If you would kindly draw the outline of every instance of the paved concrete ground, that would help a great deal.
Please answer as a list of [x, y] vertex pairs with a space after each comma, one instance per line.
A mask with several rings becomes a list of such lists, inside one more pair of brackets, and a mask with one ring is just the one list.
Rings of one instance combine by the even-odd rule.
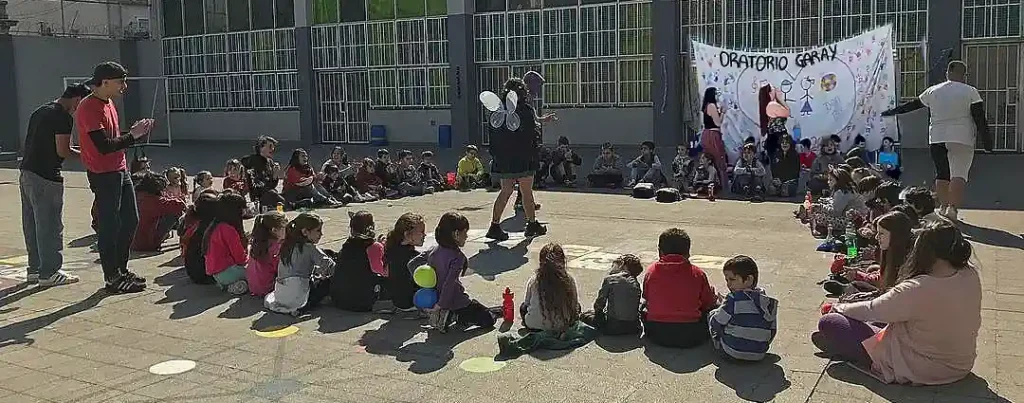
[[[984, 311], [974, 375], [952, 385], [940, 387], [886, 386], [816, 355], [808, 337], [816, 325], [818, 305], [826, 298], [815, 282], [826, 274], [830, 257], [813, 251], [816, 243], [792, 217], [793, 204], [690, 200], [669, 205], [608, 194], [540, 192], [541, 218], [550, 224], [549, 235], [530, 241], [519, 239], [492, 248], [475, 239], [466, 246], [472, 271], [463, 279], [471, 295], [488, 304], [499, 304], [505, 286], [522, 295], [527, 278], [536, 267], [538, 250], [549, 241], [567, 245], [583, 306], [591, 305], [610, 257], [630, 251], [652, 261], [659, 232], [670, 225], [685, 228], [694, 240], [693, 252], [717, 288], [725, 287], [719, 268], [723, 259], [739, 253], [753, 256], [761, 268], [761, 284], [780, 300], [779, 332], [765, 363], [733, 364], [716, 358], [706, 346], [690, 350], [665, 349], [630, 338], [605, 337], [572, 352], [543, 352], [510, 360], [504, 368], [487, 374], [461, 370], [460, 363], [474, 357], [494, 357], [498, 330], [443, 335], [423, 332], [418, 321], [344, 312], [329, 307], [295, 323], [297, 333], [283, 338], [262, 338], [253, 331], [293, 324], [292, 318], [263, 312], [260, 301], [250, 297], [234, 298], [212, 287], [192, 285], [177, 264], [173, 239], [163, 254], [135, 257], [130, 267], [152, 280], [149, 290], [141, 294], [109, 296], [100, 290], [101, 272], [88, 246], [91, 241], [88, 208], [91, 198], [81, 173], [68, 174], [64, 223], [67, 266], [83, 276], [83, 283], [50, 289], [26, 287], [16, 281], [25, 266], [16, 171], [0, 169], [0, 213], [6, 220], [0, 231], [0, 337], [0, 402], [340, 402], [691, 402], [773, 401], [778, 402], [966, 402], [1024, 401], [1024, 274], [1018, 271], [1024, 252], [1024, 212], [964, 210], [965, 230], [974, 240], [983, 273]], [[411, 210], [425, 215], [429, 231], [443, 212], [456, 209], [467, 215], [475, 229], [485, 229], [493, 194], [477, 190], [471, 193], [453, 192], [321, 212], [327, 218], [323, 246], [338, 247], [347, 233], [347, 210], [362, 207], [374, 213], [378, 228], [388, 228], [400, 214]], [[195, 369], [178, 375], [154, 375], [148, 370], [152, 365], [174, 359], [195, 361]], [[505, 224], [510, 229], [523, 224], [514, 219]]]

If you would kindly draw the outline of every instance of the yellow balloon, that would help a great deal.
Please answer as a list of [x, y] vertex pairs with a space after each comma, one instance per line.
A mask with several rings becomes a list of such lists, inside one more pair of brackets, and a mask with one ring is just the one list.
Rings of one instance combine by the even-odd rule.
[[414, 270], [413, 276], [414, 282], [419, 286], [423, 288], [434, 288], [437, 284], [436, 272], [430, 265], [423, 265]]

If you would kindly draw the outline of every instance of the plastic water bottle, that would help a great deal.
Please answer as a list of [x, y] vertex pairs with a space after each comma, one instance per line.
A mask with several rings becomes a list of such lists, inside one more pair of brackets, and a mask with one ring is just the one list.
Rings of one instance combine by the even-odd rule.
[[858, 254], [857, 243], [857, 236], [852, 222], [848, 220], [845, 235], [845, 240], [847, 251], [847, 259], [851, 260], [856, 258]]
[[514, 295], [511, 291], [510, 288], [506, 288], [503, 294], [503, 301], [502, 305], [503, 311], [503, 320], [510, 323], [514, 321], [515, 317], [514, 304]]

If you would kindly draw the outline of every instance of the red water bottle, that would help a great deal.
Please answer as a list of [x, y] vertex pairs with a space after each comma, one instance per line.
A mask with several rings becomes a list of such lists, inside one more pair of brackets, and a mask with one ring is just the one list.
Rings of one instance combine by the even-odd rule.
[[504, 321], [509, 322], [513, 322], [515, 318], [514, 311], [514, 295], [508, 287], [503, 294], [503, 317]]

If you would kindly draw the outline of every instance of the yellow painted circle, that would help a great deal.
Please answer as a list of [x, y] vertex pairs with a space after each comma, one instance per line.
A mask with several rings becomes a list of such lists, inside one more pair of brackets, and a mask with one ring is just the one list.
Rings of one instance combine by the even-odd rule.
[[170, 360], [153, 365], [149, 369], [150, 372], [156, 375], [173, 375], [183, 373], [191, 370], [195, 368], [197, 364], [193, 361], [187, 360]]
[[466, 360], [460, 363], [459, 368], [465, 371], [473, 373], [484, 373], [493, 372], [503, 368], [508, 364], [504, 361], [496, 361], [491, 357], [475, 357]]
[[281, 328], [271, 328], [264, 330], [252, 330], [258, 336], [268, 338], [279, 338], [289, 336], [295, 334], [299, 329], [294, 326], [289, 326]]

